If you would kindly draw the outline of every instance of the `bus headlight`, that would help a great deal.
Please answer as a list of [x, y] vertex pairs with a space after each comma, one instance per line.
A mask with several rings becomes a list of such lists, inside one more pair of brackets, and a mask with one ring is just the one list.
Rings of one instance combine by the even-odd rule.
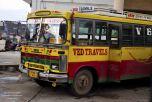
[[58, 63], [52, 63], [51, 66], [51, 70], [54, 72], [61, 73], [59, 72], [63, 73], [66, 73], [67, 61], [67, 56], [63, 55], [61, 55]]
[[54, 64], [51, 65], [52, 70], [59, 70], [59, 66]]

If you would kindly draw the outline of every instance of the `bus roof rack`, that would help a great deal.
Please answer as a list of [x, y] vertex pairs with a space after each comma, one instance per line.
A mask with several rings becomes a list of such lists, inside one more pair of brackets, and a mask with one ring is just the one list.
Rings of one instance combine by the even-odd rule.
[[93, 14], [102, 15], [116, 17], [128, 18], [132, 19], [145, 20], [152, 21], [152, 15], [151, 15], [140, 13], [133, 12], [125, 11], [122, 13], [112, 12], [114, 11], [110, 12], [99, 11], [95, 11], [93, 12], [89, 12], [87, 13]]
[[80, 11], [78, 12], [85, 13], [93, 14], [102, 15], [116, 17], [128, 18], [133, 19], [145, 20], [152, 21], [152, 15], [140, 13], [132, 12], [128, 11], [124, 11], [121, 13], [120, 13], [113, 9], [98, 8], [93, 8], [93, 10], [89, 11]]
[[127, 15], [127, 18], [137, 19], [144, 20], [152, 21], [152, 15], [140, 13], [133, 12], [127, 11], [125, 11], [124, 14]]
[[88, 12], [91, 14], [103, 15], [107, 16], [111, 16], [114, 17], [112, 16], [117, 17], [121, 17], [126, 18], [128, 17], [124, 14], [111, 12], [98, 11], [94, 11], [96, 12]]

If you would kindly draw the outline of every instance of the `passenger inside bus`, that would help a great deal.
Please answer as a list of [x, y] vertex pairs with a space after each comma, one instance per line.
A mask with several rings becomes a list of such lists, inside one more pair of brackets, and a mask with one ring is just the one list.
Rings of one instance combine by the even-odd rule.
[[39, 41], [42, 42], [44, 42], [49, 43], [50, 39], [51, 38], [55, 38], [54, 34], [52, 34], [49, 30], [49, 26], [47, 25], [42, 25], [40, 33], [40, 37]]

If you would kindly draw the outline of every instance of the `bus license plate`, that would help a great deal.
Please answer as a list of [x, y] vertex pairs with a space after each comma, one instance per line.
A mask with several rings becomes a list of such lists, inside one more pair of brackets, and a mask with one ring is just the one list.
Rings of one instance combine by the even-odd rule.
[[33, 78], [38, 78], [38, 72], [33, 70], [29, 70], [28, 75]]

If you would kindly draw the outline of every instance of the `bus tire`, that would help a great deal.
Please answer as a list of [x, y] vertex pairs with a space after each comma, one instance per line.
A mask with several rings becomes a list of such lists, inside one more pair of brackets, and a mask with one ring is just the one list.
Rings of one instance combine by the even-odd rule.
[[37, 79], [34, 79], [34, 80], [38, 85], [42, 87], [46, 87], [51, 86], [51, 82], [49, 82]]
[[93, 77], [92, 73], [88, 70], [80, 70], [75, 76], [74, 80], [71, 86], [71, 91], [74, 96], [84, 96], [88, 95], [91, 90], [93, 86]]

